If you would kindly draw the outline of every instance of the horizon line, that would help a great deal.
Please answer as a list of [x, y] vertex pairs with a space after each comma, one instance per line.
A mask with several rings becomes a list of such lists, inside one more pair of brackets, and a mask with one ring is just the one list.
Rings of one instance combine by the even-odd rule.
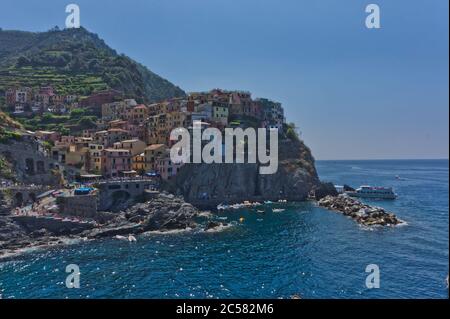
[[344, 159], [314, 159], [317, 161], [407, 161], [420, 160], [424, 161], [431, 160], [449, 160], [448, 156], [447, 158], [372, 158], [374, 159], [368, 158], [364, 158]]

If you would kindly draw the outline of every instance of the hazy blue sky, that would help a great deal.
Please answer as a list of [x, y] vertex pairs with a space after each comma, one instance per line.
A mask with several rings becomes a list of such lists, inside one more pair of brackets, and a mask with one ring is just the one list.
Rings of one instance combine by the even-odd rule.
[[[319, 0], [310, 1], [288, 0], [131, 0], [124, 1], [86, 0], [73, 1], [51, 0], [32, 1], [14, 0], [0, 0], [0, 28], [44, 31], [55, 25], [64, 26], [66, 16], [65, 5], [76, 2], [81, 8], [81, 25], [96, 33], [115, 49], [130, 56], [187, 91], [206, 90], [216, 87], [249, 90], [256, 96], [268, 97], [283, 102], [288, 119], [299, 126], [303, 137], [317, 159], [416, 158], [448, 158], [449, 114], [448, 75], [448, 0], [397, 0], [393, 1]], [[368, 3], [377, 3], [381, 9], [381, 30], [366, 29], [364, 22], [366, 17], [365, 8]]]

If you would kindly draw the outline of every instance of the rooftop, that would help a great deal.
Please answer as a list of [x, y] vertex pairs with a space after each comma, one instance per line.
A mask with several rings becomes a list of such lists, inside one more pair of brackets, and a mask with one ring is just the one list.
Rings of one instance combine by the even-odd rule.
[[124, 152], [128, 153], [131, 151], [127, 149], [120, 149], [108, 148], [104, 150], [107, 152]]
[[145, 148], [145, 150], [155, 150], [162, 147], [166, 147], [165, 146], [164, 144], [153, 144]]

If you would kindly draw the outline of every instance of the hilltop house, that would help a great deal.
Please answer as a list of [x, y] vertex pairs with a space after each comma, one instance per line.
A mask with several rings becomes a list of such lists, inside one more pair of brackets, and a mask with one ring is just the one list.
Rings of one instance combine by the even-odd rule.
[[6, 90], [5, 94], [5, 98], [6, 106], [10, 107], [14, 107], [17, 105], [19, 105], [23, 107], [30, 104], [32, 100], [32, 89], [28, 87], [22, 87], [20, 88], [11, 88]]
[[80, 106], [83, 107], [88, 107], [100, 111], [101, 106], [106, 103], [110, 103], [118, 99], [122, 96], [122, 93], [116, 90], [106, 90], [102, 91], [99, 91], [80, 101]]
[[229, 109], [227, 103], [217, 101], [213, 101], [212, 104], [212, 121], [219, 123], [225, 126], [228, 124]]

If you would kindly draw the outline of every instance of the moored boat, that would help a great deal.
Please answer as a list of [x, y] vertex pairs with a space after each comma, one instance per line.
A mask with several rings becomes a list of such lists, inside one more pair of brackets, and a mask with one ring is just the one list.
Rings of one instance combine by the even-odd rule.
[[389, 199], [393, 199], [397, 198], [397, 194], [394, 191], [392, 187], [374, 187], [365, 185], [358, 188], [354, 191], [352, 191], [346, 192], [346, 194], [352, 197], [366, 198]]

